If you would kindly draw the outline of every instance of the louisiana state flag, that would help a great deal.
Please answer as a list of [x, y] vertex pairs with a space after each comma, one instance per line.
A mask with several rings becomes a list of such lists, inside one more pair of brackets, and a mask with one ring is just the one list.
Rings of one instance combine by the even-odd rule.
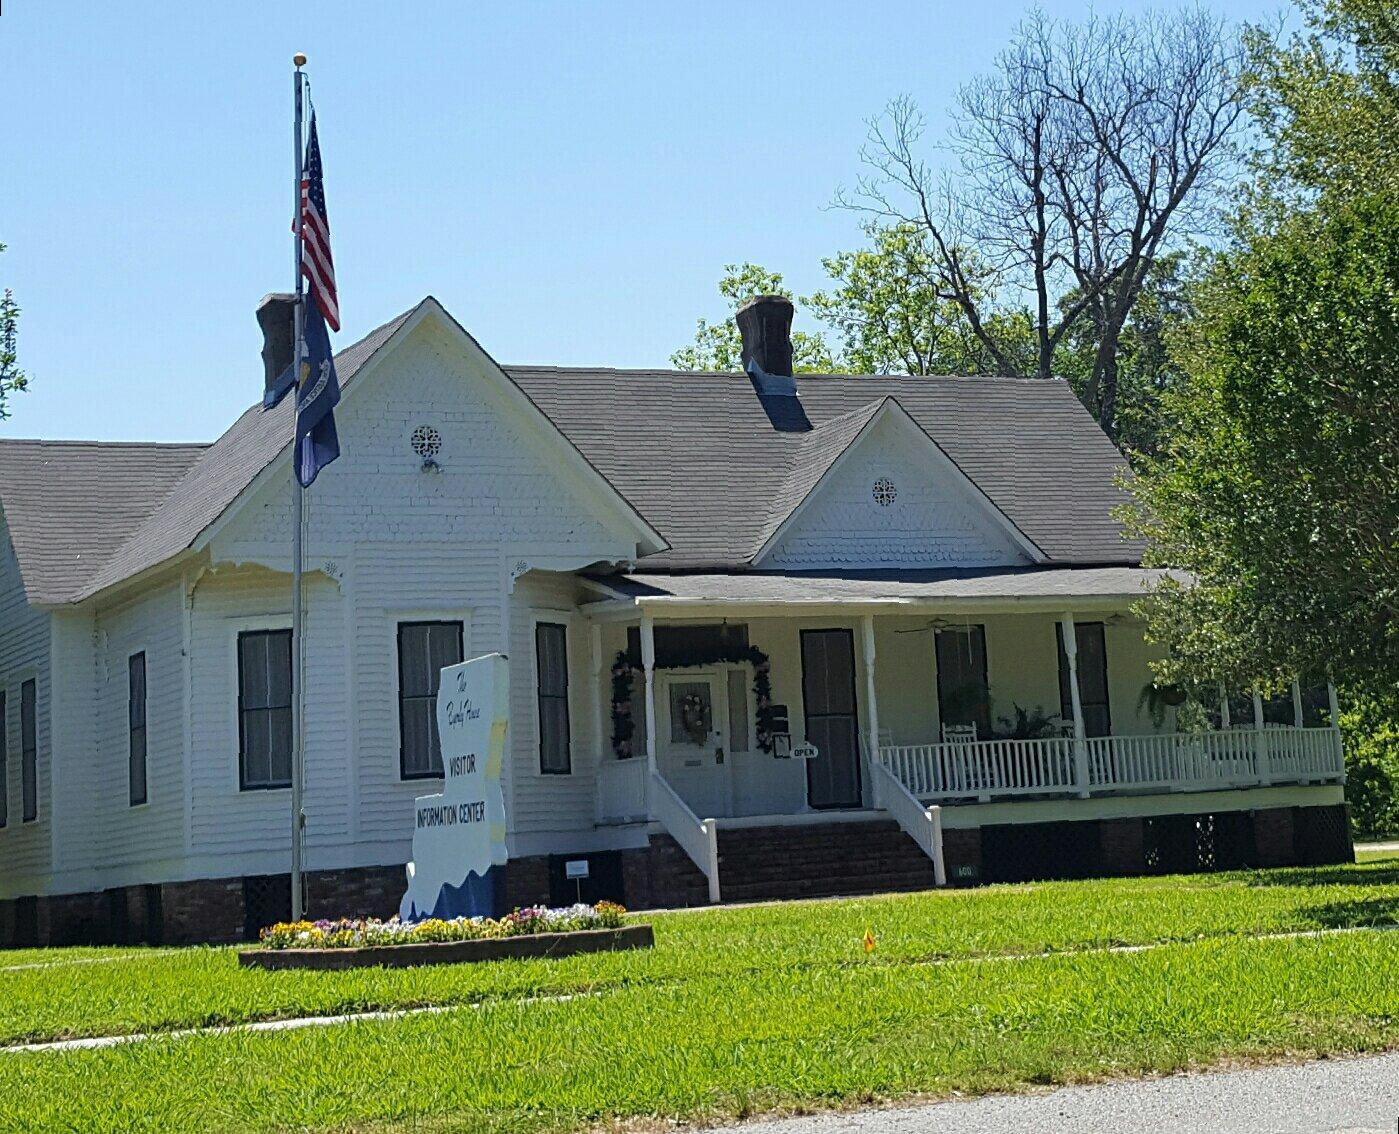
[[333, 411], [340, 400], [340, 391], [328, 334], [324, 318], [313, 296], [303, 306], [303, 352], [296, 392], [295, 461], [298, 479], [303, 487], [310, 487], [320, 470], [337, 458], [340, 452]]

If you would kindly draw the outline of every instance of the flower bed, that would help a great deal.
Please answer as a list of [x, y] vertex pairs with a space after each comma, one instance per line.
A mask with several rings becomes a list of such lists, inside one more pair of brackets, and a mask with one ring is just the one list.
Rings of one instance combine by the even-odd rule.
[[499, 919], [481, 918], [428, 919], [417, 922], [402, 922], [397, 919], [353, 919], [306, 921], [277, 924], [261, 931], [260, 942], [264, 949], [324, 949], [449, 942], [524, 936], [545, 933], [562, 933], [621, 927], [625, 908], [617, 904], [604, 901], [595, 906], [583, 904], [560, 908], [530, 907], [519, 909]]
[[368, 965], [398, 966], [536, 956], [561, 956], [574, 953], [650, 946], [654, 942], [650, 925], [623, 925], [624, 907], [602, 901], [595, 906], [580, 904], [565, 908], [527, 907], [498, 918], [429, 919], [419, 922], [371, 919], [348, 919], [279, 923], [260, 932], [260, 948], [239, 953], [242, 965], [275, 969], [292, 968], [336, 969]]

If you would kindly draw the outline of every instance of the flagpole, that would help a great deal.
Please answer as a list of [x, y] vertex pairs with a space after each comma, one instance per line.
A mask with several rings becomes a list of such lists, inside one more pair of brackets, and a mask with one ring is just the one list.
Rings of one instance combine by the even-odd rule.
[[[292, 476], [294, 529], [292, 575], [293, 721], [293, 746], [291, 768], [291, 798], [292, 822], [290, 876], [292, 921], [300, 921], [304, 917], [302, 847], [304, 826], [303, 801], [304, 741], [304, 694], [303, 603], [302, 584], [305, 514], [304, 490], [300, 481], [295, 439], [297, 414], [293, 412]], [[295, 152], [294, 181], [295, 278], [293, 400], [295, 406], [304, 352], [303, 332], [302, 225], [301, 190], [303, 155], [303, 99], [305, 54], [294, 55], [294, 148]]]

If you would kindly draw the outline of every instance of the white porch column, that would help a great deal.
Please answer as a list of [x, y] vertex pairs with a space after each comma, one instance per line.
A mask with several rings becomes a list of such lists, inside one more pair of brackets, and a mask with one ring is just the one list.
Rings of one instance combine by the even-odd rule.
[[882, 807], [881, 791], [878, 777], [873, 772], [873, 768], [879, 761], [879, 731], [875, 675], [876, 653], [873, 614], [862, 615], [861, 626], [865, 674], [865, 693], [869, 756], [871, 767], [870, 777], [873, 790], [873, 802], [876, 807]]
[[1291, 685], [1291, 692], [1294, 722], [1294, 727], [1299, 728], [1304, 727], [1304, 711], [1300, 684], [1298, 679], [1294, 678]]
[[648, 779], [656, 773], [657, 724], [654, 669], [655, 665], [654, 636], [654, 622], [649, 614], [643, 613], [640, 629], [641, 646], [645, 685], [647, 759]]
[[602, 638], [602, 625], [594, 620], [590, 627], [591, 666], [594, 692], [594, 742], [596, 757], [600, 762], [609, 758], [610, 750], [607, 723], [610, 717], [610, 685], [605, 681], [604, 672]]
[[1089, 765], [1077, 667], [1077, 653], [1076, 632], [1073, 613], [1066, 613], [1060, 617], [1061, 635], [1066, 658], [1073, 716], [1074, 740], [1074, 776], [1079, 798], [1088, 798], [1090, 782]]
[[1255, 745], [1257, 772], [1261, 786], [1268, 786], [1271, 782], [1267, 741], [1264, 729], [1264, 712], [1261, 694], [1255, 689], [1252, 694], [1255, 735]]
[[1221, 724], [1221, 730], [1228, 730], [1232, 728], [1230, 700], [1224, 683], [1221, 679], [1219, 685]]

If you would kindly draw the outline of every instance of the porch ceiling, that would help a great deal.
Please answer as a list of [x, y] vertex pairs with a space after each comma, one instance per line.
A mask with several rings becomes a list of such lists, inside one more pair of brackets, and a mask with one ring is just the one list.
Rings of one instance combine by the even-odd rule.
[[1186, 582], [1182, 573], [1128, 566], [1074, 568], [1010, 568], [868, 572], [689, 574], [638, 573], [591, 578], [589, 582], [608, 598], [589, 605], [590, 609], [741, 607], [771, 607], [796, 608], [842, 606], [907, 608], [928, 607], [997, 607], [1068, 610], [1084, 607], [1123, 606], [1146, 595], [1155, 583], [1169, 575]]

